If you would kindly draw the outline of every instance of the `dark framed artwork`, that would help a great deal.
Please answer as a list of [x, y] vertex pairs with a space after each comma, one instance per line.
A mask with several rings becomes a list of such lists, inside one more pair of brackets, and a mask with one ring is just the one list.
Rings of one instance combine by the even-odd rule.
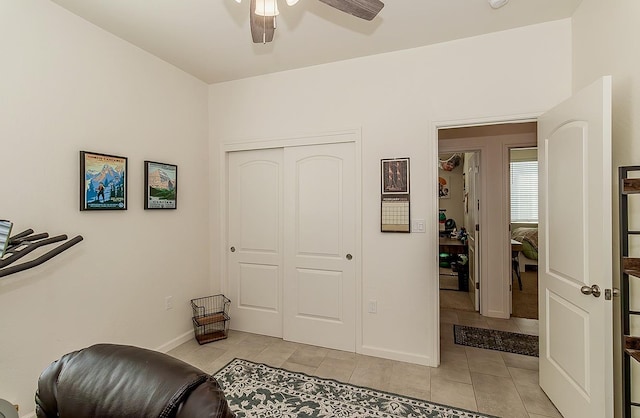
[[118, 156], [97, 153], [84, 151], [80, 151], [80, 211], [93, 210], [127, 210], [127, 158]]
[[381, 159], [381, 172], [382, 194], [409, 194], [409, 158], [398, 158], [394, 159]]
[[144, 209], [177, 209], [177, 165], [150, 161], [144, 161], [144, 185], [145, 189], [144, 204]]

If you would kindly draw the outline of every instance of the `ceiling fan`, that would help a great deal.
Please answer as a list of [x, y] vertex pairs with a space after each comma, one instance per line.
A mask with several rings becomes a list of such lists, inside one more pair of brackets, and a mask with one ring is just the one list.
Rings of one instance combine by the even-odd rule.
[[[276, 17], [279, 13], [277, 4], [277, 0], [251, 0], [250, 9], [250, 22], [252, 37], [254, 43], [266, 43], [272, 41], [276, 27]], [[379, 0], [319, 0], [322, 2], [341, 11], [362, 19], [370, 21], [376, 16], [384, 6], [383, 2]], [[296, 4], [299, 0], [285, 0], [289, 6]], [[243, 0], [235, 0], [239, 3]]]

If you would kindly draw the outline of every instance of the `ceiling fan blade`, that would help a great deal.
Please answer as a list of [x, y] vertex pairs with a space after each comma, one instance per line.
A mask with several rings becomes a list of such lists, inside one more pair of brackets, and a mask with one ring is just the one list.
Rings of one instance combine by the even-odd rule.
[[383, 2], [379, 0], [319, 0], [322, 2], [337, 9], [362, 19], [371, 21], [377, 15], [384, 6]]
[[255, 13], [256, 5], [256, 0], [251, 0], [250, 7], [250, 23], [252, 38], [254, 43], [265, 43], [273, 41], [275, 29], [275, 16], [260, 16]]

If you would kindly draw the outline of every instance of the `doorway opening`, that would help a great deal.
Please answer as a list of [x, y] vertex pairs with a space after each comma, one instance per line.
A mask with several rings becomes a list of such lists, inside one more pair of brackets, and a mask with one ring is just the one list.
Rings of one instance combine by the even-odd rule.
[[453, 308], [466, 311], [480, 311], [480, 299], [477, 291], [480, 287], [477, 269], [479, 265], [477, 240], [478, 236], [476, 226], [479, 222], [478, 200], [479, 192], [479, 169], [480, 153], [476, 151], [459, 151], [461, 152], [439, 154], [438, 170], [439, 202], [439, 278], [440, 304], [442, 308]]
[[[459, 155], [461, 159], [458, 186], [454, 177], [448, 191], [449, 198], [439, 198], [439, 209], [444, 209], [444, 220], [454, 219], [459, 239], [460, 223], [465, 228], [466, 238], [462, 252], [467, 256], [468, 286], [466, 290], [475, 310], [485, 317], [508, 319], [512, 312], [512, 277], [518, 277], [514, 270], [516, 257], [512, 256], [516, 249], [511, 245], [510, 184], [510, 150], [517, 148], [532, 148], [537, 146], [537, 122], [515, 122], [489, 125], [442, 128], [438, 128], [438, 154], [439, 174], [452, 175], [455, 169], [442, 171], [441, 167], [454, 156]], [[441, 300], [441, 308], [448, 302], [444, 296]], [[450, 208], [456, 204], [460, 211]], [[456, 195], [455, 187], [461, 189]], [[442, 248], [440, 244], [438, 257]]]
[[538, 319], [538, 274], [537, 269], [538, 261], [538, 162], [537, 147], [527, 147], [509, 149], [510, 222], [512, 255], [512, 304], [511, 315], [520, 318]]

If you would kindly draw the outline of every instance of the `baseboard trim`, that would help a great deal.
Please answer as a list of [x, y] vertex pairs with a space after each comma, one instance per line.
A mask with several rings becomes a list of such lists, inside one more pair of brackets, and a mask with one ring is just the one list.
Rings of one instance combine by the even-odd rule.
[[432, 367], [437, 367], [438, 365], [434, 361], [433, 357], [412, 353], [397, 351], [387, 350], [369, 346], [362, 346], [358, 353], [386, 359], [406, 362], [416, 364]]
[[192, 329], [190, 330], [164, 344], [163, 344], [154, 350], [165, 353], [194, 338]]

